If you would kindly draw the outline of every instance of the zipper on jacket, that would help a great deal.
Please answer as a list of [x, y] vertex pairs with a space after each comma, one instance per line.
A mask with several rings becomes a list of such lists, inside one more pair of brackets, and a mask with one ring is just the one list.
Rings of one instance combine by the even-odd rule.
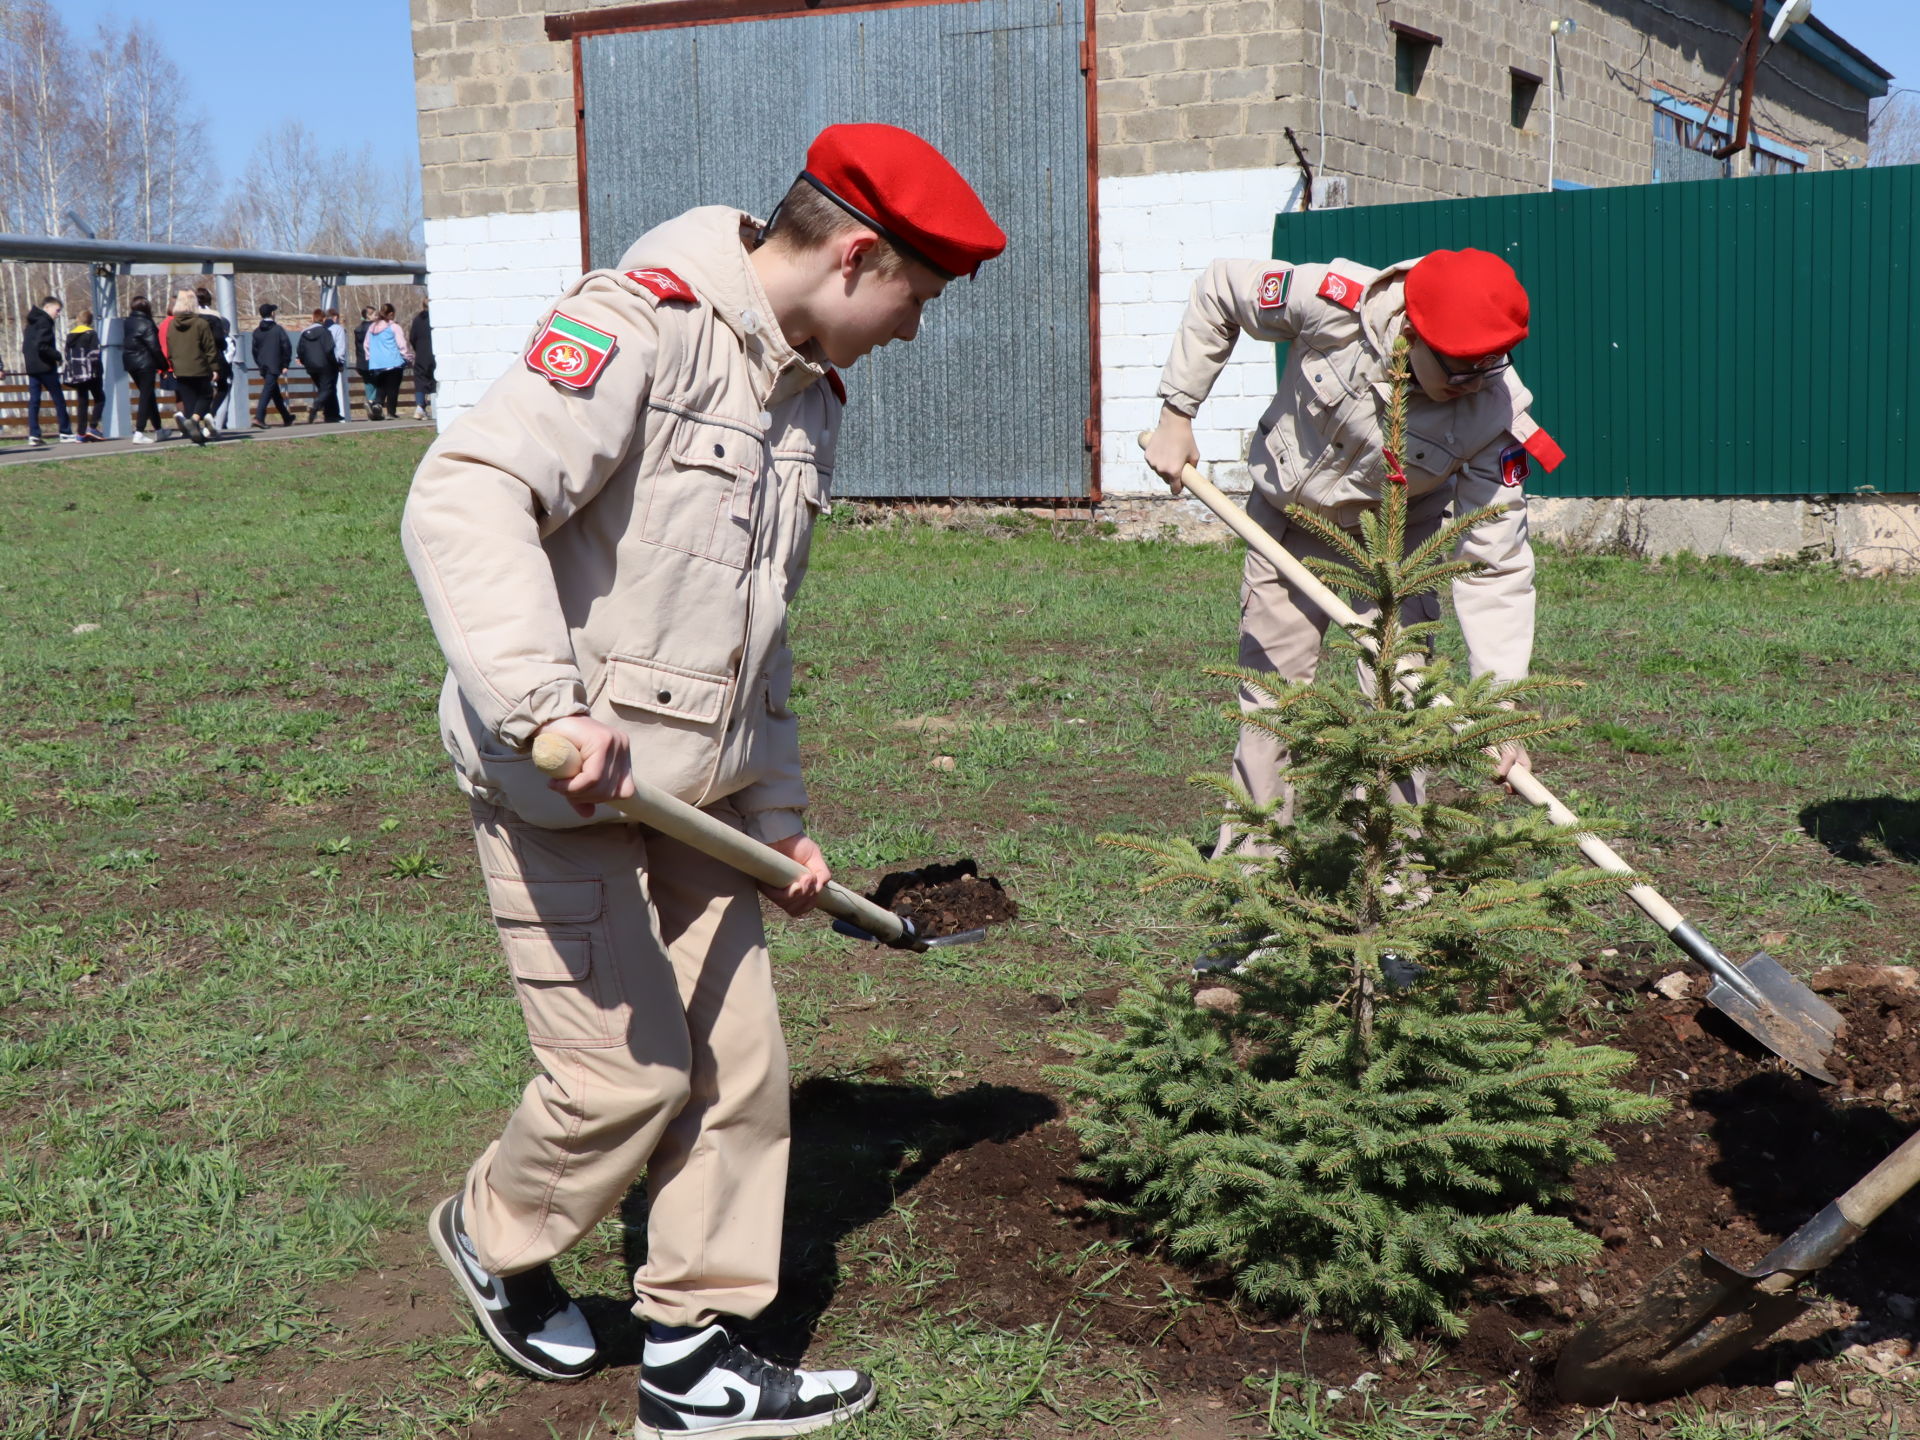
[[720, 720], [720, 735], [712, 767], [696, 806], [703, 807], [711, 802], [718, 775], [734, 742], [735, 724], [752, 653], [758, 572], [764, 535], [764, 497], [767, 487], [763, 482], [770, 469], [771, 448], [766, 426], [761, 429], [762, 456], [752, 481], [751, 514], [746, 571], [748, 582], [740, 659], [735, 678]]

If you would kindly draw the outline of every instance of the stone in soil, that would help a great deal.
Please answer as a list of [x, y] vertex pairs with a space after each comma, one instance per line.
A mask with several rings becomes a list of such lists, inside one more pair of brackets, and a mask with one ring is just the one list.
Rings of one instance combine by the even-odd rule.
[[919, 934], [929, 939], [1016, 919], [1019, 905], [1007, 896], [997, 878], [980, 875], [973, 860], [962, 860], [948, 864], [937, 864], [884, 876], [868, 899], [912, 921]]

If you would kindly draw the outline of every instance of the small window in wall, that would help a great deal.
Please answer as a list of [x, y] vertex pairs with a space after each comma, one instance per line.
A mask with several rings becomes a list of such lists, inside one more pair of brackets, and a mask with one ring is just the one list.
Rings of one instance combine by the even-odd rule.
[[1777, 175], [1798, 173], [1805, 168], [1804, 162], [1757, 147], [1750, 149], [1750, 173], [1755, 176]]
[[1418, 95], [1432, 52], [1443, 43], [1439, 36], [1399, 22], [1388, 22], [1395, 39], [1395, 88], [1400, 94]]
[[1524, 130], [1527, 126], [1536, 97], [1542, 81], [1542, 77], [1518, 67], [1510, 67], [1510, 123], [1512, 128]]
[[1731, 174], [1730, 160], [1716, 159], [1711, 152], [1725, 142], [1725, 135], [1717, 132], [1726, 122], [1710, 123], [1696, 107], [1674, 104], [1658, 104], [1653, 112], [1653, 155], [1652, 178], [1654, 183], [1726, 178]]

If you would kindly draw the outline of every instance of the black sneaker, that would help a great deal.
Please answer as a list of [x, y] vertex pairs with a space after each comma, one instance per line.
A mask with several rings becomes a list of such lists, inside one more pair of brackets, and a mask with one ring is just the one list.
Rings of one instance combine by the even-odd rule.
[[544, 1379], [566, 1382], [583, 1378], [600, 1364], [599, 1348], [586, 1317], [558, 1282], [549, 1265], [507, 1276], [495, 1276], [482, 1267], [463, 1225], [461, 1198], [457, 1195], [439, 1204], [430, 1219], [430, 1232], [435, 1248], [472, 1306], [480, 1327], [500, 1354], [517, 1368]]
[[800, 1371], [765, 1361], [731, 1338], [717, 1323], [677, 1341], [646, 1341], [638, 1387], [637, 1440], [662, 1440], [666, 1437], [697, 1435], [710, 1440], [755, 1440], [808, 1433], [854, 1416], [869, 1408], [876, 1392], [872, 1378], [861, 1371]]

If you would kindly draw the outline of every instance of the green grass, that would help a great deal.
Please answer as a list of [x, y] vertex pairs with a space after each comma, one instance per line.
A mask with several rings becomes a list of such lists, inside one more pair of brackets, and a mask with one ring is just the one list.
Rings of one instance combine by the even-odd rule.
[[[397, 548], [397, 511], [422, 439], [400, 434], [32, 467], [0, 483], [0, 689], [11, 707], [0, 754], [0, 1436], [172, 1436], [223, 1410], [282, 1440], [444, 1435], [537, 1401], [458, 1326], [400, 1344], [343, 1331], [314, 1298], [376, 1264], [418, 1264], [420, 1216], [488, 1138], [527, 1077], [528, 1057], [433, 724], [441, 664]], [[1231, 662], [1238, 558], [1225, 548], [1058, 538], [1042, 526], [989, 535], [846, 522], [826, 525], [794, 627], [815, 829], [848, 877], [971, 853], [1019, 898], [1023, 917], [982, 946], [918, 960], [873, 954], [814, 925], [776, 927], [773, 940], [797, 1076], [887, 1076], [946, 1095], [982, 1081], [1034, 1088], [1056, 1020], [1040, 1005], [1187, 958], [1182, 932], [1098, 833], [1136, 828], [1204, 836], [1212, 827], [1185, 774], [1220, 766], [1231, 744], [1230, 691], [1200, 668]], [[1911, 957], [1920, 907], [1909, 862], [1863, 870], [1803, 833], [1803, 811], [1873, 801], [1865, 844], [1898, 850], [1920, 755], [1920, 584], [1716, 564], [1547, 556], [1542, 565], [1541, 667], [1587, 681], [1563, 706], [1580, 723], [1537, 757], [1557, 790], [1625, 826], [1620, 842], [1727, 949], [1759, 943], [1789, 963]], [[821, 1319], [817, 1354], [875, 1365], [889, 1398], [859, 1433], [886, 1437], [1159, 1434], [1149, 1354], [1086, 1329], [1118, 1262], [1076, 1252], [1078, 1300], [1051, 1321], [1010, 1323], [956, 1285], [911, 1194], [836, 1240], [843, 1288]], [[1250, 1368], [1236, 1433], [1296, 1436], [1522, 1433], [1492, 1405], [1469, 1408], [1436, 1371], [1431, 1402], [1303, 1404]], [[603, 1295], [623, 1288], [617, 1221], [566, 1263], [569, 1281]], [[263, 1383], [346, 1354], [339, 1392], [270, 1404]], [[613, 1435], [631, 1423], [613, 1404], [601, 1420], [526, 1419], [524, 1434]], [[1198, 1297], [1126, 1294], [1172, 1324]], [[1816, 1396], [1793, 1408], [1836, 1426], [1840, 1410]]]

